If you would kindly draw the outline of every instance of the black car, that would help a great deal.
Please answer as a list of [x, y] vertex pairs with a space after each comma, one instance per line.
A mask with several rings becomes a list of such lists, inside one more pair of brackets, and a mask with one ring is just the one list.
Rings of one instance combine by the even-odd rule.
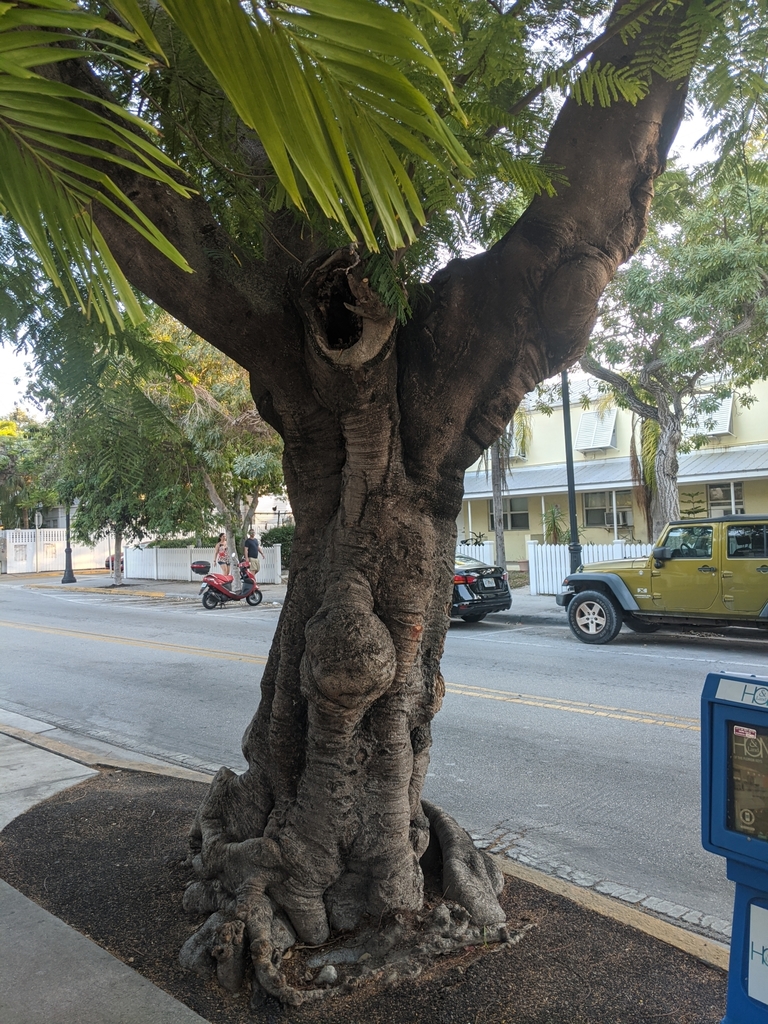
[[510, 609], [512, 600], [508, 584], [508, 573], [499, 566], [490, 566], [464, 555], [456, 555], [451, 617], [457, 617], [469, 622], [477, 622], [485, 618], [487, 614]]

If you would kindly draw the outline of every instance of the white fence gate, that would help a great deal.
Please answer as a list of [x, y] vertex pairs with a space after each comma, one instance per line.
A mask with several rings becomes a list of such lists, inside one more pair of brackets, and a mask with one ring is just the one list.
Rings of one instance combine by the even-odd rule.
[[[528, 548], [530, 575], [530, 591], [532, 595], [559, 594], [563, 589], [562, 583], [564, 578], [570, 573], [570, 553], [567, 545], [552, 545], [529, 541]], [[630, 543], [621, 540], [608, 544], [586, 544], [582, 546], [582, 562], [585, 566], [594, 562], [625, 558], [641, 558], [650, 555], [653, 545], [647, 544]]]
[[[127, 547], [124, 553], [124, 574], [126, 578], [139, 579], [190, 581], [200, 578], [191, 572], [191, 563], [195, 561], [207, 561], [213, 563], [214, 548], [148, 548], [142, 549]], [[265, 556], [260, 559], [260, 570], [257, 577], [259, 583], [280, 583], [282, 570], [281, 559], [281, 545], [264, 548]]]
[[[15, 574], [58, 571], [64, 572], [65, 566], [66, 531], [61, 529], [0, 530], [0, 572]], [[91, 546], [72, 544], [72, 563], [74, 571], [98, 568], [103, 568], [110, 552], [111, 542], [108, 537]]]
[[495, 544], [491, 541], [484, 541], [486, 542], [474, 543], [461, 542], [457, 545], [456, 552], [457, 555], [463, 555], [473, 558], [486, 564], [495, 564]]

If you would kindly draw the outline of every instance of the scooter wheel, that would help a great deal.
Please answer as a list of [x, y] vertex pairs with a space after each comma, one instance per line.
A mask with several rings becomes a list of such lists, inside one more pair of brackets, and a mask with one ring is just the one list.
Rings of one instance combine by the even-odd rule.
[[216, 608], [219, 603], [218, 599], [212, 592], [208, 591], [202, 595], [202, 601], [203, 607], [210, 610]]
[[260, 604], [263, 598], [263, 594], [259, 590], [255, 590], [252, 594], [248, 595], [246, 598], [247, 603], [252, 606], [256, 606]]

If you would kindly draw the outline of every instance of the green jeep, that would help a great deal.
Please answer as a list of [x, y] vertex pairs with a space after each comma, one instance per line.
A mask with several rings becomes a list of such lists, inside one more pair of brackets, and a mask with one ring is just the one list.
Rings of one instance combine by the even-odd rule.
[[593, 563], [565, 577], [566, 591], [556, 596], [557, 604], [567, 609], [569, 626], [576, 637], [587, 644], [605, 644], [615, 639], [623, 624], [640, 633], [651, 633], [663, 627], [719, 627], [737, 625], [768, 629], [768, 516], [731, 515], [718, 518], [672, 522], [666, 527], [650, 557]]

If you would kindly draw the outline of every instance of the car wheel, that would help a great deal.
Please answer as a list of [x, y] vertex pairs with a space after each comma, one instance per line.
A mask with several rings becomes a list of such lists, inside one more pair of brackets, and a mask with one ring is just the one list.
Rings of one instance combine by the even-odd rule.
[[589, 644], [604, 644], [612, 641], [620, 631], [622, 618], [614, 603], [605, 594], [595, 591], [585, 591], [575, 595], [570, 602], [568, 608], [568, 619], [571, 630], [580, 641]]
[[262, 592], [257, 590], [250, 594], [246, 598], [247, 603], [252, 606], [256, 606], [260, 604], [263, 598]]
[[202, 601], [203, 607], [210, 610], [216, 608], [219, 603], [218, 598], [210, 591], [206, 591], [202, 597]]
[[633, 616], [625, 616], [624, 623], [631, 630], [640, 634], [647, 634], [656, 632], [660, 628], [659, 624], [644, 621]]
[[466, 622], [473, 623], [478, 622], [484, 619], [488, 613], [474, 613], [460, 616]]

